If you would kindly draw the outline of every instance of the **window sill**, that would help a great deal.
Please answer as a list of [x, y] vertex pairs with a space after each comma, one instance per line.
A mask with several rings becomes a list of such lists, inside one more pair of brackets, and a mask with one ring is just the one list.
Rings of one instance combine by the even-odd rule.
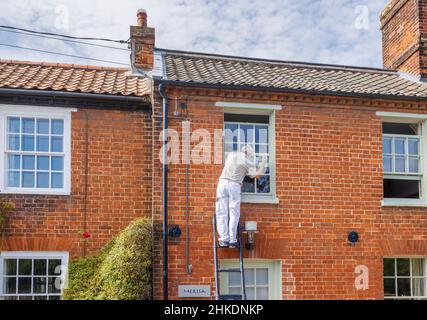
[[418, 200], [402, 199], [388, 199], [386, 200], [382, 200], [381, 202], [381, 206], [384, 207], [427, 207], [427, 203], [426, 202], [422, 200]]
[[273, 195], [264, 196], [256, 195], [257, 196], [249, 195], [242, 195], [241, 202], [243, 203], [262, 204], [278, 204], [280, 199]]
[[0, 191], [0, 194], [10, 194], [31, 195], [51, 195], [66, 196], [70, 196], [72, 192], [65, 190], [39, 190], [19, 189], [8, 189]]

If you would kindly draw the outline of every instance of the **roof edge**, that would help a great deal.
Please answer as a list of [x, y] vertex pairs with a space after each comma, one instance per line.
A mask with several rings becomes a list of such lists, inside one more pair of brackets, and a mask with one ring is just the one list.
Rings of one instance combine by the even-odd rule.
[[427, 97], [411, 96], [390, 95], [386, 94], [361, 93], [341, 92], [326, 90], [322, 91], [316, 90], [302, 89], [280, 88], [264, 87], [260, 86], [236, 85], [214, 84], [191, 82], [187, 82], [168, 80], [156, 80], [156, 82], [166, 85], [171, 85], [181, 87], [195, 87], [211, 89], [245, 90], [252, 91], [259, 91], [277, 93], [277, 92], [284, 93], [307, 94], [312, 95], [333, 96], [359, 98], [376, 99], [399, 100], [404, 100], [422, 102], [427, 102]]
[[291, 61], [268, 59], [257, 58], [238, 56], [197, 52], [177, 50], [160, 48], [156, 48], [159, 52], [163, 52], [167, 54], [174, 54], [194, 57], [209, 58], [209, 57], [213, 58], [229, 60], [239, 60], [243, 62], [254, 62], [270, 64], [281, 64], [289, 66], [298, 67], [314, 67], [326, 69], [337, 70], [356, 71], [378, 73], [393, 74], [397, 74], [397, 70], [391, 70], [379, 68], [353, 66], [316, 63], [297, 61]]
[[150, 99], [146, 99], [151, 95], [147, 94], [143, 96], [128, 95], [130, 96], [120, 95], [105, 94], [91, 93], [86, 93], [75, 91], [71, 92], [67, 91], [39, 90], [33, 89], [11, 88], [0, 88], [0, 94], [9, 94], [13, 95], [15, 94], [24, 95], [45, 96], [55, 98], [55, 97], [76, 98], [90, 99], [105, 100], [118, 100], [126, 102], [138, 102], [146, 104], [148, 103], [151, 104]]
[[36, 61], [22, 60], [4, 59], [0, 59], [0, 64], [15, 64], [32, 66], [49, 67], [71, 68], [78, 69], [94, 70], [107, 71], [130, 71], [130, 68], [123, 67], [101, 66], [89, 65], [73, 64], [69, 63], [51, 62]]

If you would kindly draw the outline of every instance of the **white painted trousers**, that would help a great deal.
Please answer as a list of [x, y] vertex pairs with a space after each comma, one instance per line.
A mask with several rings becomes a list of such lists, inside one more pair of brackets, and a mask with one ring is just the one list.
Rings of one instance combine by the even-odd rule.
[[240, 214], [241, 192], [241, 186], [239, 183], [225, 179], [220, 179], [217, 189], [216, 198], [216, 211], [217, 229], [219, 236], [219, 240], [226, 242], [235, 243], [237, 242], [237, 227], [239, 222]]

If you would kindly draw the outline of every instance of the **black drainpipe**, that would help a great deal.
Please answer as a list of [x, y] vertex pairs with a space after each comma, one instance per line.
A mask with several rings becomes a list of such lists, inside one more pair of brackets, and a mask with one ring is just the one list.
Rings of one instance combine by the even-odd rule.
[[165, 145], [167, 144], [167, 140], [168, 118], [168, 111], [169, 107], [167, 98], [164, 91], [164, 85], [160, 83], [159, 89], [159, 93], [163, 100], [163, 130], [164, 135], [163, 146], [163, 207], [163, 227], [162, 231], [163, 245], [163, 299], [168, 301], [168, 228], [168, 166], [166, 161], [167, 157], [167, 149]]

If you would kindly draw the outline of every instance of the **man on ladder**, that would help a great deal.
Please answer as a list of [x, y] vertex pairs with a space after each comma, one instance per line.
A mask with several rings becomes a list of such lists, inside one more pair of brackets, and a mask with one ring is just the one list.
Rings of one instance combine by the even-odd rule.
[[217, 229], [219, 236], [218, 245], [222, 247], [237, 248], [239, 244], [237, 240], [237, 228], [240, 218], [241, 186], [246, 175], [252, 178], [258, 178], [263, 175], [267, 160], [264, 156], [257, 171], [254, 150], [250, 145], [244, 145], [240, 151], [231, 152], [227, 158], [221, 175], [219, 181], [216, 194], [216, 213]]

